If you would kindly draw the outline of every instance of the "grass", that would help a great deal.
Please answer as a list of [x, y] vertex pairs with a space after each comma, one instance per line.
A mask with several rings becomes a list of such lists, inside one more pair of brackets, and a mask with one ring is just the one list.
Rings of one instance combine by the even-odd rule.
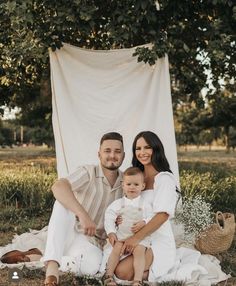
[[55, 151], [42, 147], [17, 147], [13, 149], [9, 148], [0, 149], [0, 192], [1, 190], [0, 205], [1, 209], [0, 216], [0, 238], [0, 245], [4, 245], [7, 237], [11, 238], [11, 234], [15, 232], [20, 234], [26, 231], [30, 228], [35, 229], [40, 229], [48, 223], [54, 200], [50, 188], [56, 177], [56, 172], [55, 168], [56, 164], [55, 155]]
[[[101, 280], [90, 277], [76, 277], [72, 274], [71, 273], [67, 273], [60, 276], [60, 286], [101, 286], [103, 285]], [[32, 270], [26, 269], [28, 268], [23, 268], [22, 271], [23, 276], [23, 280], [17, 285], [22, 286], [38, 286], [43, 284], [45, 273], [44, 269]], [[184, 286], [186, 285], [182, 282], [166, 282], [162, 283], [156, 283], [155, 286]], [[0, 283], [2, 286], [1, 281], [5, 281], [4, 282], [8, 281], [8, 269], [4, 269], [0, 271], [1, 274]], [[15, 285], [15, 283], [11, 283], [7, 284], [3, 284], [4, 286], [7, 285]], [[148, 285], [145, 282], [145, 286]]]
[[236, 175], [236, 152], [231, 150], [228, 154], [225, 150], [220, 149], [216, 150], [211, 150], [199, 149], [195, 148], [190, 150], [186, 152], [179, 148], [178, 154], [179, 170], [193, 170], [201, 172], [205, 172], [210, 171], [217, 172], [222, 175], [228, 174], [232, 174]]
[[[55, 172], [56, 161], [54, 151], [43, 147], [18, 147], [13, 149], [10, 148], [0, 149], [0, 178], [4, 172], [8, 171], [13, 174], [17, 171], [27, 169], [27, 172], [33, 173], [33, 170], [52, 173]], [[29, 208], [24, 208], [14, 202], [7, 206], [1, 207], [0, 216], [0, 245], [4, 246], [11, 241], [15, 233], [20, 234], [30, 229], [40, 229], [48, 223], [51, 211], [51, 205], [43, 208], [39, 208], [33, 214], [34, 208], [30, 212]], [[236, 159], [235, 152], [227, 153], [223, 150], [204, 150], [192, 149], [187, 152], [180, 150], [178, 156], [180, 172], [193, 170], [201, 174], [208, 172], [214, 173], [220, 178], [227, 176], [236, 176]], [[234, 277], [217, 285], [226, 285], [231, 286], [236, 285], [236, 237], [233, 244], [228, 252], [216, 256], [221, 262], [221, 266], [226, 273], [230, 273]], [[23, 282], [18, 284], [24, 286], [33, 285], [42, 285], [45, 276], [44, 269], [40, 270], [29, 270], [25, 268], [22, 273], [24, 277]], [[69, 273], [61, 275], [61, 286], [75, 285], [89, 285], [93, 286], [97, 285], [101, 285], [101, 281], [83, 277], [78, 278]], [[8, 270], [3, 268], [0, 272], [0, 284], [6, 285], [8, 279]], [[183, 286], [185, 283], [177, 282], [160, 283], [161, 286]]]

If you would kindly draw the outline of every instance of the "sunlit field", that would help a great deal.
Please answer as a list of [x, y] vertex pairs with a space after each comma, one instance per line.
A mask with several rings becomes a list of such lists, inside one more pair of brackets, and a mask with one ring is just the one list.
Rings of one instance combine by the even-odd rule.
[[[11, 242], [14, 234], [20, 234], [30, 229], [41, 229], [48, 223], [54, 200], [50, 190], [51, 185], [56, 178], [56, 167], [55, 152], [44, 147], [19, 147], [0, 149], [0, 245], [3, 246]], [[181, 187], [183, 196], [193, 196], [197, 193], [201, 193], [212, 204], [214, 212], [218, 210], [232, 212], [236, 214], [236, 152], [231, 151], [227, 154], [225, 150], [207, 150], [207, 148], [187, 148], [190, 150], [179, 149], [178, 154]], [[228, 251], [217, 256], [225, 272], [230, 273], [234, 277], [236, 277], [236, 239], [235, 238], [233, 244]], [[21, 285], [41, 285], [44, 279], [44, 269], [31, 271], [24, 269], [24, 283]], [[77, 278], [70, 274], [63, 274], [60, 285], [101, 285], [99, 281], [85, 278]], [[8, 270], [0, 270], [0, 284], [8, 281], [7, 275]], [[217, 285], [236, 285], [236, 279], [232, 278], [227, 281]], [[171, 286], [184, 285], [184, 283], [170, 282], [172, 283], [163, 283], [159, 285]]]

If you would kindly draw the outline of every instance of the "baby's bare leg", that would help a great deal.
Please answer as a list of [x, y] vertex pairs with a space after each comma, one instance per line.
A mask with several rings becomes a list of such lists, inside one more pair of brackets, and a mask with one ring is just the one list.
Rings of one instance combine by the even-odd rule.
[[145, 268], [145, 257], [146, 247], [142, 245], [137, 245], [134, 250], [133, 252], [133, 256], [134, 260], [133, 259], [134, 275], [134, 281], [142, 281], [143, 275]]
[[[115, 273], [118, 278], [122, 280], [129, 280], [129, 281], [133, 280], [134, 276], [133, 261], [133, 255], [130, 255], [128, 256], [119, 262], [119, 263], [115, 270]], [[148, 272], [153, 260], [153, 253], [151, 248], [149, 248], [145, 253], [145, 257], [146, 261], [145, 270], [143, 279], [147, 279], [148, 275]]]
[[116, 241], [111, 253], [108, 259], [106, 270], [106, 275], [110, 275], [113, 276], [114, 274], [115, 269], [119, 262], [120, 258], [121, 249], [123, 245], [123, 242], [117, 241]]

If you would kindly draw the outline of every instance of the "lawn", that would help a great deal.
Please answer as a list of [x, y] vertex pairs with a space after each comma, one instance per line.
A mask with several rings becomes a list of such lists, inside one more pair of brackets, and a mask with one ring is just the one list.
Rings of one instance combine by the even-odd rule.
[[[43, 147], [19, 147], [14, 149], [8, 148], [0, 149], [0, 205], [1, 209], [0, 214], [0, 245], [3, 246], [10, 242], [15, 233], [20, 234], [26, 231], [30, 228], [35, 229], [40, 229], [47, 225], [54, 200], [50, 191], [50, 186], [56, 177], [56, 163], [54, 151]], [[236, 188], [235, 190], [236, 166], [236, 156], [235, 152], [226, 153], [225, 150], [208, 150], [195, 148], [187, 151], [181, 150], [178, 153], [181, 185], [183, 185], [183, 192], [187, 193], [190, 188], [193, 193], [196, 191], [196, 187], [190, 185], [189, 176], [195, 180], [201, 178], [205, 184], [209, 184], [209, 180], [203, 178], [210, 178], [210, 183], [215, 189], [219, 188], [218, 196], [214, 197], [214, 210], [225, 210], [236, 213], [235, 208]], [[233, 244], [227, 252], [217, 255], [225, 272], [230, 273], [234, 277], [236, 277], [236, 238], [235, 236]], [[31, 271], [23, 269], [24, 281], [18, 285], [38, 285], [42, 284], [44, 277], [44, 270]], [[81, 278], [79, 279], [70, 274], [63, 274], [61, 281], [61, 285], [100, 285], [99, 281]], [[0, 270], [0, 283], [7, 283], [8, 269]], [[236, 278], [231, 278], [229, 280], [217, 285], [236, 285]], [[159, 285], [181, 286], [182, 283], [173, 282]], [[213, 196], [209, 187], [204, 194], [206, 196]], [[225, 190], [221, 194], [223, 185]]]

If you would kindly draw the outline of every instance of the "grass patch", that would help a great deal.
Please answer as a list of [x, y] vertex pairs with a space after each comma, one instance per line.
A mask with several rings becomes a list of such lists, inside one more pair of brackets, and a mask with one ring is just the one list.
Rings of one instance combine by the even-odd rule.
[[225, 212], [231, 212], [236, 213], [236, 176], [230, 175], [225, 174], [225, 176], [219, 177], [217, 173], [209, 172], [202, 173], [191, 170], [184, 170], [180, 172], [180, 182], [183, 199], [190, 198], [200, 195], [208, 202], [211, 203], [214, 212], [219, 210]]
[[219, 175], [220, 177], [224, 177], [230, 175], [236, 175], [236, 152], [232, 151], [228, 153], [224, 150], [208, 150], [194, 149], [196, 150], [184, 151], [178, 151], [178, 160], [180, 172], [182, 170], [192, 170], [201, 173], [210, 172]]
[[36, 159], [38, 161], [41, 157], [41, 159], [45, 158], [47, 162], [53, 160], [55, 161], [55, 150], [53, 149], [48, 148], [44, 146], [34, 146], [30, 147], [26, 146], [28, 147], [17, 147], [11, 148], [9, 147], [5, 148], [1, 148], [0, 146], [0, 160], [5, 162], [12, 161], [18, 161], [21, 159], [25, 160], [24, 161], [28, 159], [32, 160]]
[[[77, 277], [74, 274], [70, 273], [63, 273], [60, 277], [60, 285], [63, 286], [100, 286], [104, 285], [101, 280], [102, 279], [97, 279], [89, 276]], [[22, 270], [23, 278], [22, 283], [21, 281], [20, 285], [29, 286], [43, 285], [43, 283], [45, 276], [45, 269], [41, 269], [31, 270], [24, 268]], [[185, 286], [186, 284], [182, 282], [176, 282], [174, 281], [172, 282], [156, 283], [155, 286]], [[2, 269], [1, 272], [0, 283], [6, 283], [8, 280], [8, 269]], [[151, 284], [146, 283], [144, 285], [149, 285]]]
[[[234, 240], [230, 249], [227, 251], [223, 253], [216, 255], [216, 256], [221, 262], [222, 270], [226, 273], [230, 274], [231, 276], [236, 278], [236, 234], [234, 237]], [[235, 284], [236, 286], [236, 283]]]

